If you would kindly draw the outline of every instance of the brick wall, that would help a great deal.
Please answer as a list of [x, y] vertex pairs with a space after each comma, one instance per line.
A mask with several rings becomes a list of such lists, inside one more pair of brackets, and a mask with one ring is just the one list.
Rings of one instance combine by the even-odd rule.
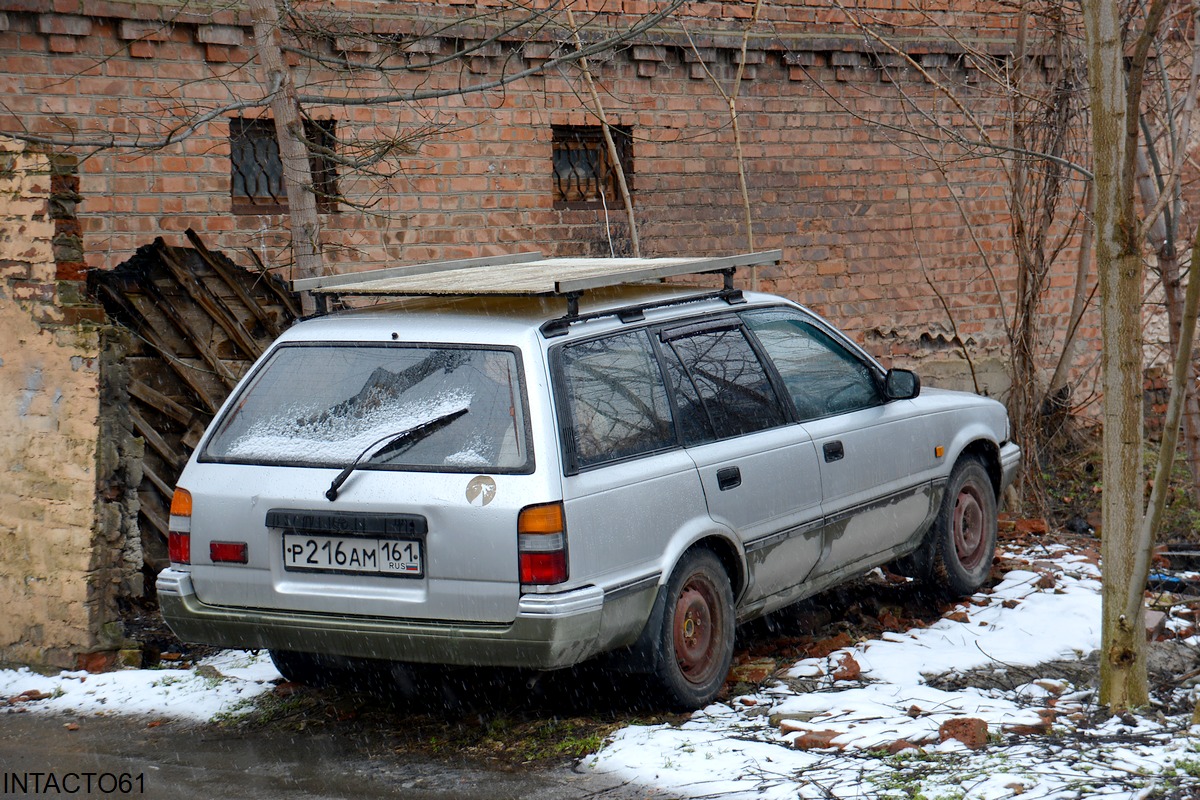
[[[822, 0], [768, 0], [743, 60], [741, 31], [754, 3], [715, 0], [685, 4], [677, 19], [592, 62], [610, 121], [633, 130], [633, 193], [644, 254], [721, 254], [748, 249], [728, 105], [722, 94], [743, 66], [738, 104], [756, 249], [782, 248], [784, 264], [756, 271], [760, 285], [811, 305], [887, 360], [918, 368], [927, 382], [1004, 392], [1007, 343], [1004, 318], [1013, 306], [1015, 283], [1004, 175], [998, 160], [906, 134], [917, 109], [948, 111], [932, 80], [952, 86], [989, 130], [1002, 135], [1005, 108], [944, 24], [982, 51], [1001, 57], [1012, 48], [1013, 7], [947, 0], [936, 3], [856, 2], [911, 54], [920, 70], [870, 41], [843, 13]], [[138, 593], [137, 497], [138, 449], [114, 383], [100, 383], [97, 364], [121, 371], [121, 338], [98, 335], [96, 311], [76, 295], [82, 268], [112, 268], [158, 236], [182, 245], [182, 230], [193, 227], [209, 245], [249, 264], [248, 249], [286, 276], [287, 218], [232, 213], [229, 132], [232, 109], [202, 122], [181, 142], [138, 150], [57, 149], [54, 161], [9, 143], [0, 152], [0, 602], [16, 612], [0, 620], [0, 659], [69, 666], [76, 654], [117, 646], [115, 598]], [[310, 106], [315, 118], [333, 117], [348, 140], [414, 134], [413, 150], [392, 174], [340, 177], [343, 211], [321, 216], [328, 269], [350, 271], [404, 262], [540, 249], [548, 255], [601, 255], [628, 250], [629, 228], [619, 208], [571, 208], [553, 201], [551, 126], [595, 124], [577, 70], [567, 66], [490, 91], [375, 107]], [[194, 114], [262, 97], [248, 18], [224, 4], [35, 3], [0, 0], [0, 130], [87, 141], [114, 137], [152, 143], [197, 121]], [[327, 57], [376, 58], [382, 45], [354, 37], [361, 30], [389, 34], [410, 60], [437, 59], [440, 66], [395, 77], [399, 90], [454, 89], [541, 65], [555, 53], [554, 31], [481, 45], [469, 58], [452, 57], [464, 43], [481, 43], [487, 32], [462, 22], [435, 39], [419, 36], [434, 15], [478, 15], [500, 5], [489, 0], [335, 2], [331, 7], [354, 15], [343, 35], [302, 43]], [[626, 27], [659, 5], [645, 0], [579, 0], [577, 12], [610, 29]], [[298, 81], [310, 87], [369, 94], [378, 83], [294, 57]], [[1046, 318], [1066, 316], [1072, 255], [1069, 247], [1047, 297]], [[1081, 336], [1094, 345], [1098, 334], [1090, 319]]]
[[110, 569], [126, 545], [109, 539], [120, 527], [111, 525], [106, 535], [97, 524], [97, 446], [100, 427], [98, 310], [78, 299], [78, 284], [60, 278], [76, 276], [81, 258], [74, 220], [76, 195], [72, 159], [52, 159], [9, 140], [0, 139], [0, 608], [0, 660], [72, 668], [81, 654], [113, 645], [120, 632], [107, 625], [115, 616], [115, 586], [130, 569]]
[[[756, 249], [782, 248], [786, 264], [759, 272], [763, 288], [786, 293], [825, 314], [884, 357], [921, 362], [921, 371], [957, 385], [970, 385], [964, 351], [988, 377], [980, 388], [1000, 392], [1007, 341], [1002, 319], [1015, 291], [1003, 173], [998, 161], [950, 147], [939, 152], [899, 130], [912, 124], [914, 107], [945, 104], [929, 80], [951, 84], [993, 132], [1002, 132], [1004, 107], [941, 24], [958, 25], [983, 52], [1010, 50], [1015, 13], [1005, 7], [951, 2], [924, 4], [933, 11], [895, 10], [884, 0], [859, 4], [910, 52], [925, 74], [869, 42], [844, 13], [820, 2], [773, 0], [749, 43], [739, 104]], [[358, 138], [418, 133], [415, 150], [392, 177], [340, 177], [343, 194], [371, 209], [321, 215], [327, 267], [334, 271], [537, 248], [553, 256], [627, 250], [627, 228], [620, 210], [559, 208], [552, 199], [551, 125], [594, 123], [576, 70], [565, 68], [512, 83], [501, 90], [379, 107], [312, 107], [314, 117], [336, 117], [342, 133]], [[48, 135], [159, 136], [189, 119], [182, 111], [261, 97], [246, 17], [189, 3], [187, 13], [169, 16], [167, 7], [100, 2], [86, 16], [8, 10], [0, 23], [0, 88], [12, 113], [0, 113], [0, 131], [18, 125]], [[748, 247], [727, 106], [713, 79], [729, 90], [741, 56], [741, 32], [752, 2], [686, 3], [680, 17], [696, 41], [694, 51], [674, 22], [593, 63], [611, 121], [633, 129], [633, 187], [643, 250], [648, 255], [733, 252]], [[89, 199], [80, 218], [88, 267], [112, 267], [155, 236], [194, 227], [212, 245], [234, 255], [251, 249], [276, 267], [285, 261], [286, 221], [282, 216], [231, 214], [229, 113], [219, 114], [185, 141], [153, 151], [94, 154], [80, 165], [82, 191]], [[445, 58], [478, 33], [460, 25], [446, 38], [420, 39], [420, 14], [472, 14], [497, 5], [483, 2], [425, 3], [337, 3], [356, 16], [352, 27], [392, 33], [413, 58]], [[437, 89], [484, 81], [544, 63], [555, 47], [547, 31], [540, 40], [492, 43], [469, 58], [449, 58], [441, 67], [396, 77], [398, 89]], [[294, 58], [302, 85], [368, 93], [377, 83]], [[633, 0], [587, 0], [596, 23], [620, 28], [654, 5]], [[380, 45], [347, 36], [306, 43], [332, 57], [375, 58]], [[1048, 298], [1050, 315], [1070, 308], [1064, 281], [1057, 281]]]

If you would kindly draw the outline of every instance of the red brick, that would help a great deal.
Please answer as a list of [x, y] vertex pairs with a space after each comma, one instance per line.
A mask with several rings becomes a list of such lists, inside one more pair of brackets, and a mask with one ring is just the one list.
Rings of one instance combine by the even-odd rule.
[[117, 661], [117, 651], [102, 651], [104, 652], [82, 653], [76, 656], [76, 670], [85, 670], [90, 673], [97, 674], [111, 670]]
[[55, 35], [62, 35], [74, 37], [86, 37], [92, 33], [92, 21], [87, 17], [73, 15], [43, 14], [38, 17], [38, 29], [41, 33]]
[[75, 53], [78, 45], [78, 40], [75, 36], [57, 35], [52, 35], [47, 38], [49, 50], [54, 53]]
[[150, 41], [134, 41], [129, 43], [129, 52], [132, 57], [144, 59], [151, 59], [156, 57], [157, 53], [155, 45]]
[[732, 682], [761, 683], [771, 677], [778, 668], [778, 663], [771, 659], [760, 659], [741, 664], [732, 665], [727, 680]]
[[976, 750], [984, 748], [987, 743], [988, 730], [986, 721], [977, 718], [959, 717], [945, 721], [939, 728], [939, 740], [943, 742], [951, 740], [956, 740], [962, 743], [970, 749]]
[[69, 261], [71, 262], [60, 262], [56, 263], [56, 280], [75, 281], [81, 281], [86, 280], [86, 273], [87, 265], [83, 262]]
[[832, 674], [834, 681], [852, 681], [858, 679], [862, 671], [858, 661], [848, 654], [842, 654]]
[[845, 732], [830, 730], [818, 730], [816, 731], [808, 731], [801, 734], [793, 740], [793, 747], [800, 750], [821, 749], [843, 749], [844, 745], [834, 744], [832, 740]]
[[70, 326], [86, 323], [103, 324], [108, 320], [103, 308], [98, 306], [69, 306], [63, 308], [63, 324]]

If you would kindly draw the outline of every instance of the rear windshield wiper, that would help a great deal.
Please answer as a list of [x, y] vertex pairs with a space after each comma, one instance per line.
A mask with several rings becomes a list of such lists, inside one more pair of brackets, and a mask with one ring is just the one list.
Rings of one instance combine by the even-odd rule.
[[[406, 445], [412, 445], [467, 413], [469, 409], [464, 407], [424, 422], [397, 434], [389, 434], [376, 440], [363, 450], [355, 460], [335, 477], [325, 495], [328, 500], [332, 502], [338, 497], [338, 491], [351, 474], [367, 457], [369, 452], [371, 458], [390, 453]], [[375, 449], [380, 443], [384, 443], [382, 447]]]

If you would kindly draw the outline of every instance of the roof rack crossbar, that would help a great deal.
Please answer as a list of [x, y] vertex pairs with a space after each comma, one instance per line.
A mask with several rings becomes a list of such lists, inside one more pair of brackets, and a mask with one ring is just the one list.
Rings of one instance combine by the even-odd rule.
[[[722, 299], [731, 305], [744, 303], [745, 299], [741, 290], [733, 288], [731, 284], [724, 288], [712, 291], [608, 309], [578, 315], [577, 297], [573, 311], [569, 300], [568, 314], [543, 323], [540, 328], [543, 337], [547, 339], [565, 335], [572, 324], [607, 317], [616, 316], [624, 323], [643, 320], [645, 311], [714, 299]], [[734, 268], [730, 268], [730, 278]]]

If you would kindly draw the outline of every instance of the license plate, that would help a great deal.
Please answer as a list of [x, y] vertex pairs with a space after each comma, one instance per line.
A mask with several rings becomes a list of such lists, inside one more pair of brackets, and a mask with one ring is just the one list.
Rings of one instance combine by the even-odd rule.
[[284, 533], [283, 538], [283, 568], [292, 571], [305, 571], [378, 574], [419, 578], [423, 576], [423, 557], [421, 541], [385, 538], [325, 536], [321, 535]]

